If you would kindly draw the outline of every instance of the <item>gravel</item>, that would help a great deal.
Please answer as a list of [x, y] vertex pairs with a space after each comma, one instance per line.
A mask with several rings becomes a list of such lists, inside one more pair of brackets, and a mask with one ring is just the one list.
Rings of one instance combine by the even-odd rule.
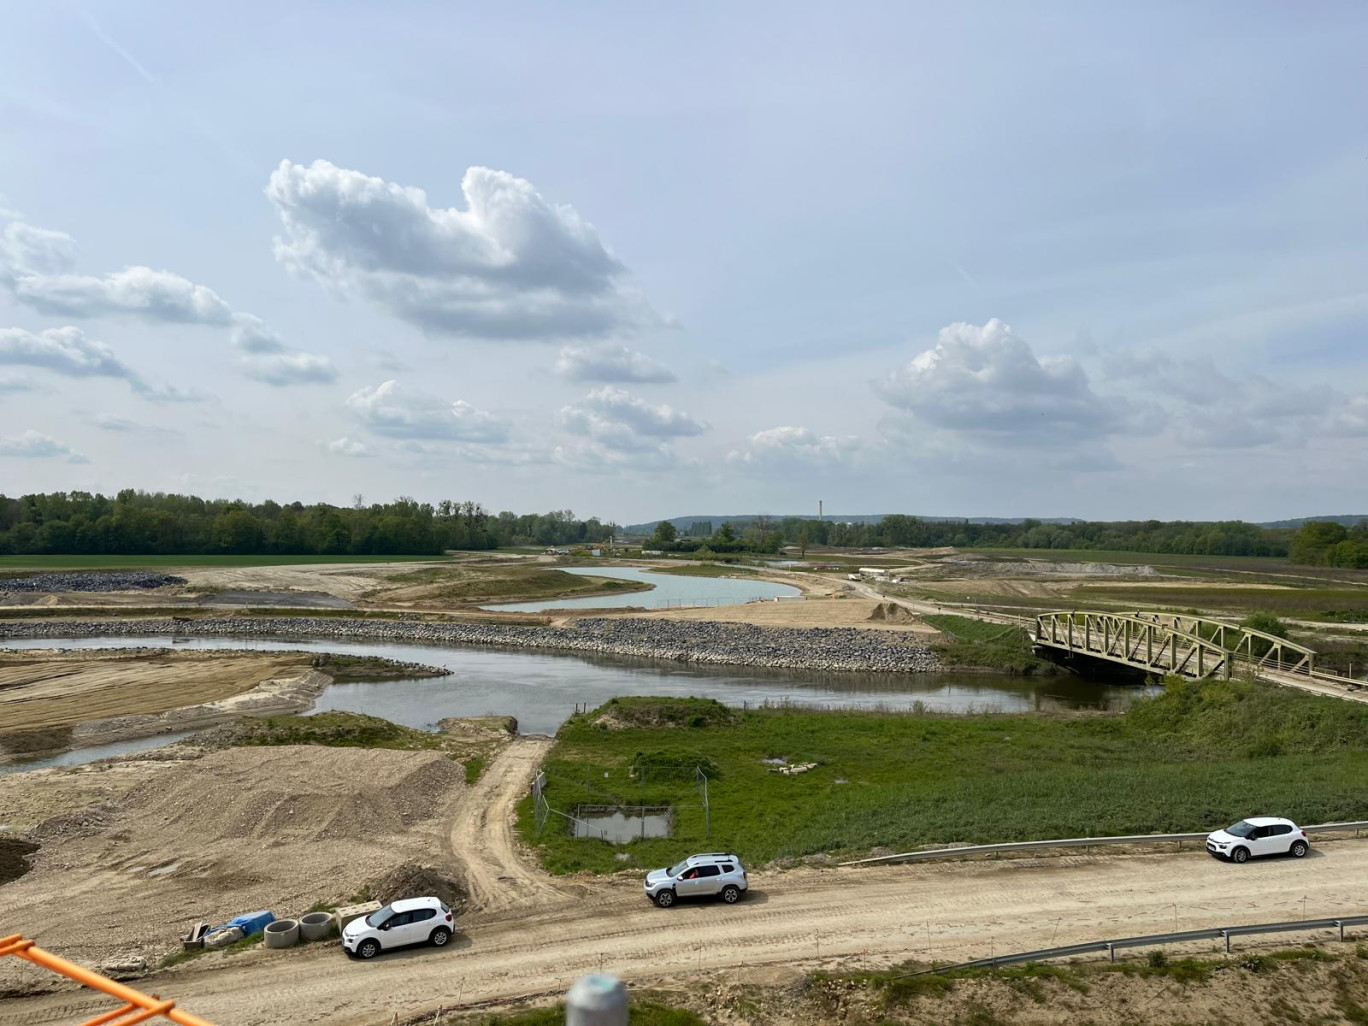
[[110, 621], [39, 621], [0, 623], [0, 643], [9, 638], [42, 638], [165, 635], [235, 637], [258, 636], [480, 646], [631, 656], [691, 663], [856, 672], [931, 672], [940, 668], [934, 654], [924, 645], [903, 633], [845, 628], [779, 628], [736, 623], [639, 618], [584, 618], [565, 628], [296, 617], [235, 617], [216, 619], [175, 620], [164, 618]]
[[154, 589], [169, 585], [186, 583], [184, 578], [171, 575], [143, 572], [112, 572], [97, 572], [41, 573], [11, 578], [0, 578], [0, 594], [7, 592], [107, 592]]

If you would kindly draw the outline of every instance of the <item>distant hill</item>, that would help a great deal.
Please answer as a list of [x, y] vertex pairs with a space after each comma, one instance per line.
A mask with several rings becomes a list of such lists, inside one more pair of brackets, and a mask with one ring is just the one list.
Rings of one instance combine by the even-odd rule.
[[1298, 528], [1308, 523], [1317, 522], [1328, 522], [1335, 523], [1348, 527], [1352, 527], [1363, 521], [1368, 520], [1368, 514], [1360, 514], [1356, 515], [1331, 515], [1307, 517], [1260, 523], [1258, 526], [1266, 528]]
[[[761, 514], [695, 515], [668, 518], [679, 531], [686, 532], [697, 522], [711, 522], [715, 531], [724, 521], [737, 525], [745, 525], [755, 521]], [[919, 516], [918, 519], [929, 522], [966, 522], [978, 524], [1021, 524], [1027, 519], [1034, 519], [1043, 524], [1069, 524], [1083, 522], [1077, 518], [1047, 518], [951, 517]], [[865, 524], [880, 522], [887, 514], [824, 514], [822, 519], [832, 522]], [[649, 535], [654, 531], [657, 520], [642, 523], [625, 525], [622, 530], [627, 535]], [[817, 520], [816, 514], [770, 514], [765, 514], [772, 522], [791, 517], [807, 520]]]

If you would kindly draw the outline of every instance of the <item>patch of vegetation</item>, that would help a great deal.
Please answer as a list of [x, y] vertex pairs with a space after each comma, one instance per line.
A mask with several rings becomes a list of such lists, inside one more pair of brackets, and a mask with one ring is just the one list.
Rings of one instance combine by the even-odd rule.
[[408, 679], [446, 675], [447, 671], [442, 668], [372, 656], [357, 656], [326, 653], [319, 656], [315, 665], [339, 683]]
[[941, 663], [950, 666], [989, 669], [1016, 674], [1050, 673], [1057, 671], [1055, 665], [1036, 656], [1027, 632], [1022, 628], [950, 614], [935, 614], [922, 617], [924, 621], [954, 639], [949, 643], [931, 645]]
[[[519, 831], [553, 873], [620, 870], [616, 854], [626, 851], [635, 867], [669, 865], [685, 850], [734, 850], [753, 864], [824, 853], [855, 854], [880, 846], [904, 851], [930, 844], [1001, 842], [1075, 836], [1200, 831], [1240, 819], [1252, 808], [1274, 808], [1304, 823], [1368, 819], [1368, 794], [1360, 784], [1368, 770], [1368, 706], [1250, 682], [1170, 682], [1161, 694], [1138, 701], [1123, 714], [945, 714], [768, 708], [743, 710], [675, 699], [623, 698], [565, 722], [547, 764], [547, 801], [564, 812], [578, 804], [675, 805], [674, 837], [637, 839], [624, 846], [568, 836], [552, 825], [538, 836], [530, 797], [520, 806]], [[692, 778], [638, 775], [633, 768], [645, 752], [710, 760], [717, 773], [709, 785], [711, 833], [705, 833], [699, 792]], [[774, 773], [762, 760], [773, 756], [819, 765], [795, 777]], [[690, 728], [694, 709], [711, 709], [718, 721]]]
[[649, 572], [676, 575], [706, 577], [715, 578], [720, 577], [753, 576], [757, 572], [750, 568], [734, 564], [709, 562], [701, 563], [683, 564], [676, 566], [653, 568]]
[[465, 782], [468, 786], [472, 786], [477, 782], [485, 767], [486, 762], [484, 758], [477, 756], [468, 759], [464, 761], [463, 766], [465, 777]]
[[266, 746], [309, 745], [410, 750], [432, 750], [445, 748], [441, 735], [402, 726], [377, 717], [345, 711], [327, 711], [308, 716], [290, 714], [263, 718], [245, 718], [212, 733], [211, 738], [233, 746]]

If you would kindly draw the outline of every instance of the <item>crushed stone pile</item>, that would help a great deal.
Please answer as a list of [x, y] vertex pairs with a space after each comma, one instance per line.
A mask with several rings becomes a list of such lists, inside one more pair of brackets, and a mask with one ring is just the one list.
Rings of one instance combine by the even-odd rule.
[[0, 593], [11, 592], [111, 592], [133, 590], [149, 590], [171, 585], [186, 583], [186, 579], [172, 575], [143, 572], [112, 571], [108, 572], [82, 572], [42, 573], [10, 578], [0, 578]]

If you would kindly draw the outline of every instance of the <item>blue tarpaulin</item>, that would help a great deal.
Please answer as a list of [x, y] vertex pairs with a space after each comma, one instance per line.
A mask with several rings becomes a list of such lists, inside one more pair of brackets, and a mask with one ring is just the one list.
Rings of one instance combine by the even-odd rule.
[[249, 936], [260, 931], [275, 918], [272, 912], [265, 910], [261, 910], [236, 917], [217, 929], [232, 927], [238, 927], [242, 929], [244, 936]]

